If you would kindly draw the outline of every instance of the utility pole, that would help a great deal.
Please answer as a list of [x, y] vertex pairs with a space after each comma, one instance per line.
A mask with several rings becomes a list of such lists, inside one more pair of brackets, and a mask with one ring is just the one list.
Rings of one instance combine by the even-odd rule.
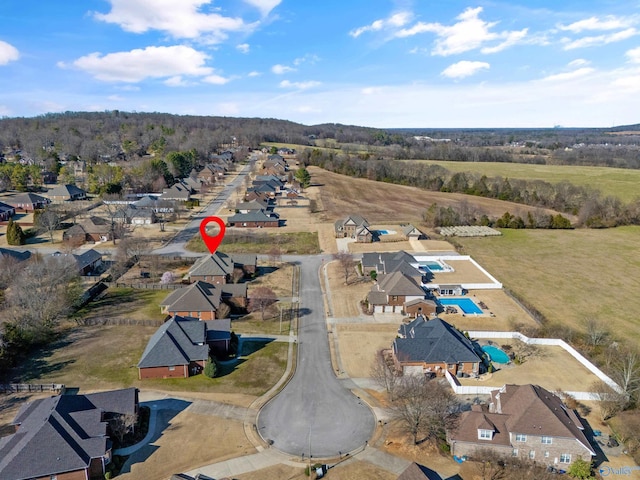
[[280, 318], [279, 329], [280, 335], [282, 332], [282, 320], [283, 314], [282, 307], [283, 306], [279, 305], [280, 314]]

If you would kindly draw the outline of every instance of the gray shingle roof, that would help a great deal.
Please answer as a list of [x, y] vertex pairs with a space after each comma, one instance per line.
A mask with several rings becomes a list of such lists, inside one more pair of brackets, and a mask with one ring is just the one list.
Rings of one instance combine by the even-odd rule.
[[161, 306], [166, 306], [169, 312], [200, 311], [215, 311], [220, 307], [221, 289], [212, 284], [200, 281], [198, 281], [186, 287], [177, 289], [172, 292], [161, 302]]
[[229, 255], [219, 252], [213, 253], [215, 254], [202, 256], [197, 260], [188, 272], [188, 276], [222, 276], [232, 274], [234, 267], [234, 261]]
[[135, 410], [135, 401], [137, 401], [137, 389], [133, 388], [100, 394], [56, 396], [33, 401], [24, 405], [15, 418], [13, 423], [19, 426], [16, 433], [0, 439], [0, 477], [4, 480], [19, 480], [41, 477], [87, 468], [92, 458], [104, 456], [108, 448], [108, 438], [106, 434], [106, 425], [103, 421], [103, 413], [127, 413]]
[[278, 221], [278, 215], [274, 213], [270, 215], [266, 214], [263, 210], [253, 210], [246, 214], [238, 213], [228, 218], [228, 223], [255, 222], [269, 222]]
[[21, 251], [5, 248], [0, 247], [0, 257], [12, 258], [18, 261], [23, 261], [29, 259], [31, 256], [31, 252], [27, 250], [25, 251]]
[[438, 318], [427, 321], [420, 315], [414, 321], [400, 326], [399, 331], [400, 338], [394, 339], [394, 350], [400, 362], [450, 363], [469, 362], [480, 362], [480, 358], [475, 352], [472, 342], [448, 323]]
[[86, 191], [74, 185], [68, 184], [55, 187], [46, 194], [51, 197], [72, 197], [79, 196], [81, 197], [86, 196]]
[[174, 316], [166, 322], [153, 334], [146, 347], [138, 364], [139, 368], [186, 365], [192, 361], [208, 359], [209, 349], [206, 343], [206, 324], [196, 319]]

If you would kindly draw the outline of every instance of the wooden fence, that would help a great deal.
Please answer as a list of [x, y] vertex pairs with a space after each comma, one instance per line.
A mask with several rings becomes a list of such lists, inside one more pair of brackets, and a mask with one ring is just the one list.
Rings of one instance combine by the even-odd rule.
[[4, 393], [9, 394], [9, 393], [32, 392], [53, 392], [59, 394], [63, 394], [65, 390], [65, 384], [0, 384], [0, 393]]
[[116, 325], [123, 326], [121, 325], [130, 326], [149, 326], [160, 327], [164, 322], [164, 320], [150, 319], [131, 319], [125, 318], [98, 317], [94, 318], [89, 318], [83, 319], [81, 323], [84, 325], [110, 325], [112, 326]]
[[141, 289], [164, 290], [174, 290], [185, 287], [187, 285], [181, 284], [171, 284], [149, 283], [138, 283], [118, 282], [112, 283], [108, 284], [111, 286], [127, 288]]

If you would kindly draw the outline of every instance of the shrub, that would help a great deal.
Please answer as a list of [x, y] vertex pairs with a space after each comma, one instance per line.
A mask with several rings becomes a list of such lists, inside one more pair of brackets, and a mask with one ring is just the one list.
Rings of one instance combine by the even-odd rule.
[[24, 245], [26, 241], [26, 236], [21, 227], [10, 218], [7, 228], [6, 235], [8, 244], [13, 246]]
[[208, 358], [207, 363], [204, 369], [204, 373], [206, 376], [210, 378], [214, 378], [217, 374], [217, 370], [218, 370], [216, 361], [212, 358]]

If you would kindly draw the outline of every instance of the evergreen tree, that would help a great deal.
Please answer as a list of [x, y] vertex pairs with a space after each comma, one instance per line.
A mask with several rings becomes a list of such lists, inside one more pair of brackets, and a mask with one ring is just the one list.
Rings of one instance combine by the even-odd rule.
[[295, 173], [295, 177], [298, 182], [299, 182], [302, 189], [309, 187], [311, 182], [311, 177], [308, 171], [305, 167], [300, 167]]
[[6, 237], [7, 235], [7, 243], [12, 246], [23, 245], [26, 243], [26, 236], [21, 227], [10, 218], [7, 228]]

